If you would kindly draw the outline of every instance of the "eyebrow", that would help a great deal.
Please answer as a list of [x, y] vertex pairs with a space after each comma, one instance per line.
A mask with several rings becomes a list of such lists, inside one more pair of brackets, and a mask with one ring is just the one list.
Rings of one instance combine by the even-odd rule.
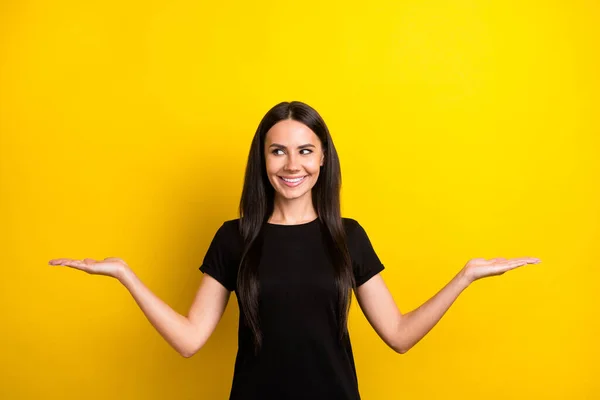
[[[316, 148], [316, 146], [312, 144], [308, 143], [310, 144], [306, 144], [299, 146], [298, 145], [298, 149], [309, 148], [309, 147]], [[283, 145], [275, 143], [274, 143], [270, 145], [269, 148], [273, 147], [282, 148], [286, 149], [287, 147]]]

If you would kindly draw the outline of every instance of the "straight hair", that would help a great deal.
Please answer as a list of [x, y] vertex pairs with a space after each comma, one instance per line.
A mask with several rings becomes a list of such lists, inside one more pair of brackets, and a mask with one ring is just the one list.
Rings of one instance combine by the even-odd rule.
[[267, 132], [278, 122], [289, 119], [302, 123], [312, 130], [320, 140], [324, 153], [324, 163], [321, 167], [319, 177], [312, 189], [312, 199], [324, 236], [326, 250], [334, 269], [336, 286], [338, 291], [339, 319], [339, 337], [341, 341], [347, 333], [348, 314], [355, 282], [340, 209], [341, 170], [338, 156], [329, 131], [323, 119], [315, 109], [304, 103], [297, 101], [279, 103], [270, 109], [261, 120], [251, 143], [245, 174], [243, 189], [239, 206], [239, 228], [243, 241], [243, 250], [239, 268], [237, 284], [239, 298], [245, 323], [252, 331], [256, 352], [262, 346], [262, 335], [259, 318], [259, 293], [258, 266], [260, 262], [264, 228], [274, 209], [275, 190], [267, 177], [264, 145]]

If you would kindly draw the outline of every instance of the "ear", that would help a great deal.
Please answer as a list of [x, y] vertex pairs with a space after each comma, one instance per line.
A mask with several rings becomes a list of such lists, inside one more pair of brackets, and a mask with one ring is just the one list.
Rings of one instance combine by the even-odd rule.
[[324, 154], [323, 154], [321, 159], [320, 166], [322, 167], [324, 164]]

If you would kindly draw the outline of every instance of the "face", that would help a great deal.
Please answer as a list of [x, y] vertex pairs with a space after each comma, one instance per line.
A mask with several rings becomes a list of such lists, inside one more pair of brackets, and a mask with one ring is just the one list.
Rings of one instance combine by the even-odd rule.
[[276, 196], [289, 200], [311, 195], [311, 190], [317, 181], [321, 167], [324, 162], [324, 155], [320, 140], [312, 130], [300, 122], [290, 119], [277, 122], [267, 133], [265, 139], [265, 150], [266, 170], [268, 178], [276, 192]]

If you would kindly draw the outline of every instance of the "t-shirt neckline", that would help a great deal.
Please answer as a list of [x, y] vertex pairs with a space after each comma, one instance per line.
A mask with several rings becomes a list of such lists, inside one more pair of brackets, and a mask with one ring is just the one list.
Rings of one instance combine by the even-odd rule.
[[314, 220], [297, 224], [276, 224], [268, 222], [264, 223], [270, 227], [283, 228], [289, 228], [307, 226], [313, 224], [319, 220], [319, 217], [318, 217], [314, 219]]

